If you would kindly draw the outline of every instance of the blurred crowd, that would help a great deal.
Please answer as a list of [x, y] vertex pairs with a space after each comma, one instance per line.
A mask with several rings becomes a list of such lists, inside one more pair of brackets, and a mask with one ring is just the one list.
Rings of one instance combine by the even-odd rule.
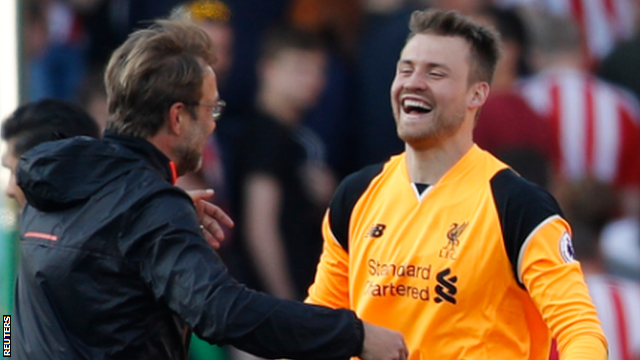
[[456, 10], [498, 30], [503, 40], [502, 55], [487, 103], [482, 110], [474, 134], [477, 143], [513, 167], [522, 176], [550, 190], [555, 195], [573, 226], [576, 257], [582, 262], [586, 279], [610, 343], [610, 359], [640, 359], [640, 200], [640, 73], [635, 66], [640, 63], [640, 0], [282, 0], [204, 0], [185, 2], [177, 0], [25, 0], [22, 7], [26, 102], [55, 97], [81, 105], [103, 128], [107, 118], [106, 95], [101, 78], [109, 55], [133, 29], [144, 27], [148, 20], [163, 17], [186, 18], [199, 24], [213, 39], [218, 57], [215, 69], [226, 110], [206, 148], [202, 170], [179, 180], [184, 189], [214, 188], [214, 202], [224, 207], [237, 222], [219, 251], [233, 275], [250, 286], [284, 298], [302, 300], [314, 274], [321, 247], [320, 222], [338, 182], [353, 171], [403, 151], [402, 142], [397, 138], [388, 95], [398, 59], [408, 33], [406, 25], [413, 10], [429, 7]]

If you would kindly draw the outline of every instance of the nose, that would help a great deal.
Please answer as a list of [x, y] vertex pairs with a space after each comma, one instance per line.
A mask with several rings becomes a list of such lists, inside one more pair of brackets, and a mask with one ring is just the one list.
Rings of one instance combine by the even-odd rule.
[[419, 71], [415, 71], [410, 75], [412, 76], [408, 77], [406, 82], [405, 83], [404, 87], [409, 90], [422, 90], [426, 89], [428, 85], [427, 84], [426, 76], [420, 72]]

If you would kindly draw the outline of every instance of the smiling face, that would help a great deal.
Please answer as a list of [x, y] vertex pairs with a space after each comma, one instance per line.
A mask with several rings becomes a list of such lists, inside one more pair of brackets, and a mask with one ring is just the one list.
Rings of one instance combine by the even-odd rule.
[[476, 84], [469, 84], [470, 64], [470, 46], [462, 37], [442, 36], [430, 34], [417, 34], [406, 43], [397, 66], [396, 75], [391, 88], [392, 107], [397, 127], [398, 136], [407, 144], [417, 149], [433, 147], [456, 135], [466, 119], [472, 118], [476, 108], [473, 96], [477, 89]]

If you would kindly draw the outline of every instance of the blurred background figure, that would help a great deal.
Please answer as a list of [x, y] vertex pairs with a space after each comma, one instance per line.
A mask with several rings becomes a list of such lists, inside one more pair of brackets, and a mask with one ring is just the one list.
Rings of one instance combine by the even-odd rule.
[[478, 11], [473, 17], [476, 21], [495, 28], [502, 37], [502, 56], [498, 64], [489, 97], [482, 109], [474, 133], [474, 140], [482, 148], [491, 152], [527, 179], [543, 187], [548, 186], [553, 156], [556, 152], [549, 122], [534, 111], [520, 94], [516, 90], [516, 84], [529, 69], [527, 58], [529, 47], [529, 35], [524, 22], [514, 9], [504, 9], [493, 6], [487, 6]]
[[325, 71], [325, 85], [316, 104], [305, 113], [303, 123], [317, 134], [326, 145], [326, 162], [336, 173], [338, 177], [342, 178], [355, 170], [353, 156], [345, 156], [345, 154], [353, 154], [356, 149], [353, 130], [356, 117], [354, 70], [356, 58], [356, 47], [362, 23], [362, 0], [290, 0], [287, 21], [294, 28], [318, 34], [323, 39], [327, 55], [327, 65]]
[[587, 72], [580, 49], [578, 28], [569, 19], [551, 15], [541, 15], [534, 23], [534, 64], [539, 73], [521, 84], [522, 94], [536, 112], [548, 120], [559, 153], [554, 163], [554, 180], [555, 184], [591, 176], [607, 184], [611, 184], [624, 195], [620, 211], [627, 214], [638, 214], [640, 202], [640, 115], [638, 101], [628, 92], [602, 80]]
[[25, 50], [29, 59], [28, 66], [28, 99], [33, 101], [45, 98], [56, 98], [68, 101], [75, 101], [81, 83], [86, 71], [86, 53], [87, 45], [82, 20], [76, 9], [72, 6], [73, 2], [58, 0], [29, 0], [24, 3], [26, 8], [25, 29]]
[[171, 17], [191, 20], [202, 28], [209, 36], [213, 41], [216, 53], [216, 62], [214, 65], [214, 70], [222, 87], [226, 82], [227, 78], [232, 65], [233, 55], [233, 44], [234, 40], [233, 31], [230, 25], [231, 13], [230, 9], [223, 1], [215, 0], [198, 0], [182, 4], [173, 9], [171, 13]]
[[26, 202], [24, 194], [16, 183], [15, 170], [19, 157], [28, 150], [44, 142], [81, 135], [99, 138], [101, 133], [95, 121], [79, 107], [63, 101], [54, 99], [46, 99], [25, 104], [19, 107], [3, 121], [1, 129], [1, 137], [6, 146], [2, 156], [2, 165], [9, 173], [8, 183], [2, 184], [6, 197], [0, 200], [1, 207], [0, 212], [0, 261], [2, 273], [0, 280], [0, 309], [5, 314], [11, 314], [13, 310], [13, 292], [15, 281], [15, 270], [18, 264], [19, 244], [15, 228], [17, 217], [12, 214], [13, 209], [20, 214]]
[[581, 34], [580, 41], [583, 64], [590, 69], [596, 69], [600, 61], [611, 52], [617, 43], [630, 39], [635, 35], [637, 29], [638, 13], [638, 0], [495, 0], [495, 3], [501, 6], [526, 6], [532, 11], [548, 13], [573, 20], [577, 25]]
[[[605, 225], [616, 217], [618, 205], [616, 192], [610, 185], [591, 178], [584, 178], [567, 184], [561, 204], [565, 211], [567, 218], [572, 224], [576, 259], [580, 261], [591, 297], [597, 310], [609, 344], [609, 360], [633, 360], [640, 359], [640, 309], [638, 305], [640, 301], [640, 285], [635, 281], [628, 280], [608, 274], [605, 260], [600, 247], [600, 235]], [[628, 244], [626, 248], [630, 249], [632, 245]]]
[[367, 165], [387, 160], [390, 156], [400, 153], [404, 148], [402, 141], [397, 137], [389, 100], [389, 84], [393, 82], [398, 57], [403, 47], [408, 34], [406, 27], [412, 12], [419, 7], [406, 0], [364, 0], [362, 3], [363, 19], [361, 34], [358, 42], [356, 64], [354, 71], [356, 89], [354, 106], [353, 141], [356, 145], [353, 171]]
[[324, 210], [332, 195], [336, 182], [333, 173], [326, 164], [324, 144], [316, 134], [302, 124], [303, 115], [316, 104], [325, 84], [327, 54], [321, 39], [311, 33], [280, 26], [271, 30], [264, 39], [258, 64], [259, 83], [256, 101], [251, 112], [237, 121], [244, 126], [238, 134], [233, 164], [237, 164], [232, 183], [237, 184], [234, 198], [236, 222], [239, 233], [238, 250], [242, 254], [245, 273], [235, 275], [250, 286], [283, 298], [302, 300], [312, 281], [322, 245], [319, 228]]
[[[598, 74], [607, 80], [627, 88], [633, 92], [636, 97], [640, 97], [640, 73], [637, 69], [637, 64], [640, 63], [640, 31], [636, 30], [632, 38], [617, 44], [615, 48], [604, 59], [598, 68]], [[636, 7], [636, 13], [640, 11], [640, 7]]]
[[32, 148], [44, 142], [79, 136], [87, 136], [95, 138], [99, 138], [101, 134], [97, 123], [83, 110], [77, 106], [57, 99], [45, 99], [40, 101], [25, 104], [14, 111], [2, 124], [2, 140], [6, 142], [7, 148], [2, 157], [2, 166], [10, 171], [10, 179], [8, 184], [5, 188], [6, 195], [16, 201], [21, 210], [26, 204], [26, 200], [22, 191], [17, 185], [15, 175], [16, 166], [21, 155]]

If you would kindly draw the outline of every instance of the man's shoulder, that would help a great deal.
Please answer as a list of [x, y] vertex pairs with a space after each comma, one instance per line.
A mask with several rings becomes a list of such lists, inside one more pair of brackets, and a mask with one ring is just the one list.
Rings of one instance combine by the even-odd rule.
[[364, 167], [364, 168], [346, 177], [339, 185], [329, 206], [329, 220], [332, 232], [344, 249], [348, 251], [348, 238], [349, 220], [354, 207], [365, 192], [374, 178], [383, 172], [385, 163], [379, 163]]
[[525, 207], [536, 206], [546, 206], [561, 211], [556, 201], [548, 191], [542, 187], [525, 179], [518, 174], [511, 168], [505, 168], [496, 172], [490, 179], [490, 186], [496, 203], [507, 202], [512, 206], [518, 206], [517, 209], [524, 211]]
[[341, 197], [359, 198], [369, 186], [373, 180], [383, 172], [386, 165], [389, 161], [372, 164], [367, 166], [345, 177], [339, 185], [335, 193], [334, 199]]

